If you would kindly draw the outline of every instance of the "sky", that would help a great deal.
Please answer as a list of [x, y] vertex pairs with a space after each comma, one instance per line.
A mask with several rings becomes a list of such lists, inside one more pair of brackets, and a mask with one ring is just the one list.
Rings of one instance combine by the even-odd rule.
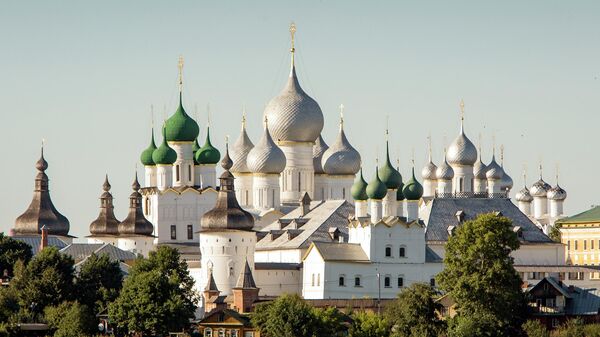
[[481, 134], [484, 162], [490, 162], [493, 141], [505, 147], [505, 168], [515, 182], [513, 193], [522, 188], [524, 167], [529, 185], [539, 178], [538, 164], [542, 162], [544, 179], [554, 186], [558, 166], [560, 185], [568, 191], [565, 212], [572, 215], [600, 203], [597, 191], [600, 181], [597, 131], [600, 124], [600, 2], [596, 1], [138, 1], [4, 1], [0, 3], [0, 130], [1, 148], [0, 231], [7, 231], [30, 203], [41, 143], [44, 138], [52, 198], [57, 209], [70, 219], [72, 236], [89, 235], [89, 225], [97, 216], [104, 175], [109, 174], [118, 219], [125, 218], [135, 169], [143, 176], [139, 155], [149, 144], [152, 106], [157, 124], [175, 111], [177, 102], [177, 59], [181, 54], [185, 58], [183, 101], [189, 114], [198, 118], [203, 142], [207, 124], [207, 104], [211, 112], [212, 143], [223, 151], [226, 134], [235, 140], [239, 134], [242, 105], [247, 107], [249, 133], [254, 143], [260, 138], [263, 106], [284, 86], [289, 69], [289, 23], [296, 22], [297, 71], [302, 87], [321, 105], [325, 120], [323, 136], [330, 145], [335, 139], [339, 124], [339, 105], [344, 103], [345, 129], [350, 142], [361, 152], [367, 181], [373, 177], [376, 157], [385, 155], [385, 127], [389, 124], [391, 157], [400, 159], [402, 177], [409, 177], [413, 152], [417, 174], [427, 159], [427, 137], [431, 133], [434, 162], [441, 162], [444, 148], [458, 135], [460, 120], [459, 101], [465, 99], [465, 132], [475, 144]]

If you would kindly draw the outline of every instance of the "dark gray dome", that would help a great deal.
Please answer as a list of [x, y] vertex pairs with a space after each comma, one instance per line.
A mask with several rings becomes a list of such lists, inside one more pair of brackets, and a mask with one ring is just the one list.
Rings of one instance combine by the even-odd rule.
[[231, 158], [233, 162], [233, 166], [231, 169], [232, 172], [241, 173], [246, 173], [250, 172], [250, 171], [247, 165], [247, 156], [254, 146], [247, 134], [246, 130], [245, 121], [245, 116], [242, 122], [242, 127], [241, 132], [238, 138], [231, 148]]
[[136, 173], [135, 179], [132, 185], [133, 191], [130, 196], [130, 203], [128, 216], [118, 225], [118, 229], [119, 235], [152, 236], [153, 230], [153, 224], [145, 218], [143, 213], [141, 201], [142, 201], [142, 196], [139, 192], [140, 187]]
[[486, 178], [490, 180], [501, 180], [504, 175], [504, 171], [500, 165], [496, 162], [495, 157], [496, 156], [493, 156], [491, 162], [487, 165]]
[[320, 134], [313, 147], [313, 165], [315, 174], [323, 174], [325, 173], [322, 166], [322, 159], [323, 155], [327, 150], [329, 147], [325, 142], [321, 135]]
[[100, 212], [96, 220], [91, 223], [89, 228], [91, 235], [118, 235], [118, 231], [119, 221], [114, 214], [113, 197], [110, 191], [111, 186], [106, 175], [103, 187], [103, 192], [100, 198], [101, 201]]
[[361, 164], [361, 157], [357, 150], [354, 149], [347, 139], [341, 124], [339, 133], [335, 143], [324, 153], [321, 163], [324, 171], [329, 175], [355, 175], [360, 170]]
[[549, 190], [547, 194], [548, 199], [552, 200], [561, 201], [566, 199], [567, 197], [567, 192], [557, 184], [557, 185]]

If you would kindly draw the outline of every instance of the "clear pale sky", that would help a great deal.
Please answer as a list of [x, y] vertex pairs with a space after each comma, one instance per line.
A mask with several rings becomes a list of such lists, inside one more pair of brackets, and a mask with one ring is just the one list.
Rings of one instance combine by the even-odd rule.
[[262, 108], [284, 85], [289, 67], [289, 22], [297, 22], [298, 71], [302, 87], [319, 102], [325, 116], [324, 139], [331, 144], [337, 135], [339, 103], [345, 104], [345, 122], [348, 138], [362, 154], [368, 181], [373, 175], [376, 154], [383, 155], [385, 121], [388, 114], [392, 156], [400, 156], [403, 177], [409, 176], [413, 148], [418, 173], [427, 158], [427, 135], [431, 132], [435, 162], [439, 164], [445, 147], [459, 131], [459, 102], [462, 97], [466, 103], [465, 130], [474, 143], [482, 133], [484, 162], [489, 162], [493, 135], [506, 149], [505, 167], [516, 183], [512, 194], [523, 186], [522, 171], [526, 164], [529, 184], [538, 178], [538, 161], [544, 164], [544, 179], [554, 185], [556, 165], [560, 165], [560, 184], [567, 190], [566, 213], [573, 214], [600, 202], [597, 192], [600, 182], [597, 132], [600, 125], [600, 3], [596, 1], [378, 1], [165, 1], [160, 3], [148, 1], [8, 1], [0, 3], [0, 126], [1, 148], [0, 231], [7, 231], [30, 202], [41, 139], [45, 138], [52, 199], [59, 210], [71, 221], [71, 235], [87, 236], [89, 223], [96, 218], [104, 173], [109, 173], [118, 219], [125, 218], [135, 166], [143, 176], [138, 154], [148, 145], [150, 134], [150, 105], [154, 105], [156, 121], [164, 119], [164, 105], [169, 116], [176, 108], [177, 56], [184, 55], [184, 105], [192, 116], [197, 105], [203, 143], [207, 119], [206, 104], [211, 105], [213, 143], [223, 151], [225, 134], [238, 138], [242, 105], [247, 104], [249, 134], [255, 143], [261, 133]]

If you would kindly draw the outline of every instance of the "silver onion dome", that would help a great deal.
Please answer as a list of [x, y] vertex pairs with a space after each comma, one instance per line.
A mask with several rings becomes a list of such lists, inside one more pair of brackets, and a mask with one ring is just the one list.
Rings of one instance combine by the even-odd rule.
[[437, 166], [430, 160], [423, 168], [421, 172], [422, 179], [427, 180], [436, 180], [437, 178], [436, 174]]
[[448, 149], [447, 155], [447, 159], [450, 165], [455, 165], [470, 166], [474, 165], [478, 158], [477, 151], [475, 146], [465, 134], [462, 125], [461, 126], [460, 133], [456, 139], [451, 143]]
[[531, 186], [530, 191], [531, 195], [534, 197], [545, 197], [547, 196], [547, 192], [551, 189], [551, 186], [547, 183], [540, 177], [540, 179]]
[[321, 162], [324, 172], [330, 175], [355, 175], [360, 170], [361, 164], [361, 157], [357, 150], [353, 148], [347, 139], [343, 127], [343, 120], [341, 121], [339, 133], [335, 143], [323, 154], [322, 162]]
[[279, 95], [273, 98], [268, 104], [265, 109], [265, 114], [268, 118], [269, 128], [271, 130], [273, 137], [279, 141], [302, 142], [314, 142], [319, 136], [323, 128], [324, 122], [323, 114], [317, 102], [302, 90], [296, 75], [295, 66], [292, 64], [290, 75], [287, 83]]
[[556, 186], [550, 189], [547, 193], [547, 198], [551, 200], [562, 201], [560, 200], [565, 200], [567, 197], [567, 192], [557, 184]]
[[480, 159], [475, 162], [473, 169], [474, 177], [475, 179], [484, 180], [486, 179], [486, 174], [488, 167], [488, 166], [483, 163], [480, 157]]
[[515, 196], [515, 198], [517, 201], [524, 202], [531, 202], [533, 199], [528, 188], [525, 185]]
[[247, 165], [247, 159], [248, 153], [253, 149], [254, 145], [251, 141], [246, 131], [246, 126], [245, 115], [242, 119], [242, 127], [241, 132], [238, 138], [231, 148], [230, 153], [231, 160], [233, 161], [233, 165], [230, 172], [239, 173], [246, 173], [250, 172], [250, 171]]
[[508, 191], [512, 189], [514, 184], [513, 181], [513, 180], [503, 168], [503, 171], [504, 173], [501, 179], [500, 186], [501, 190], [506, 191]]
[[253, 149], [248, 153], [247, 160], [247, 166], [252, 173], [273, 174], [279, 174], [285, 169], [286, 163], [286, 157], [282, 150], [276, 145], [271, 136], [266, 122], [265, 124], [264, 133], [259, 141]]
[[496, 162], [495, 156], [493, 156], [491, 162], [487, 165], [486, 178], [489, 180], [501, 180], [504, 175], [504, 171], [500, 165]]
[[436, 172], [436, 176], [437, 180], [452, 180], [454, 177], [454, 171], [447, 161], [447, 159], [444, 159], [443, 163], [437, 168]]
[[324, 171], [321, 163], [323, 155], [327, 150], [329, 147], [325, 142], [321, 135], [320, 134], [313, 147], [313, 165], [315, 174], [322, 174], [326, 173]]

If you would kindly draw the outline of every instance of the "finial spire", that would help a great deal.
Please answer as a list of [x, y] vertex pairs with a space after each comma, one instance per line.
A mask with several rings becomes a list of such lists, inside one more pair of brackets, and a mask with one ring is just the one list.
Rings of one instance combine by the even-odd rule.
[[504, 145], [501, 145], [500, 148], [500, 158], [501, 164], [500, 162], [501, 167], [503, 167], [504, 157]]
[[153, 104], [150, 105], [151, 119], [151, 128], [153, 131], [154, 125], [154, 109]]
[[295, 64], [295, 58], [294, 60], [295, 52], [295, 40], [296, 26], [294, 22], [291, 22], [289, 29], [290, 34], [291, 38], [291, 46], [290, 50], [291, 54], [291, 65], [292, 69], [294, 68]]
[[339, 108], [340, 112], [340, 128], [343, 129], [344, 119], [344, 108], [345, 108], [344, 104], [340, 104]]
[[182, 93], [183, 83], [183, 72], [184, 60], [182, 55], [180, 55], [178, 61], [179, 79], [178, 81], [180, 95]]
[[430, 163], [432, 163], [432, 145], [431, 134], [430, 132], [427, 138], [428, 142], [428, 158]]
[[246, 106], [244, 103], [243, 107], [242, 116], [242, 129], [245, 129], [246, 127]]
[[542, 180], [543, 174], [543, 168], [542, 163], [540, 160], [539, 166], [539, 170], [540, 180]]
[[527, 173], [526, 166], [524, 163], [523, 168], [523, 174], [522, 172], [523, 182], [526, 189], [527, 186]]
[[268, 118], [266, 114], [264, 116], [264, 122], [263, 120], [264, 124], [264, 127], [267, 128], [268, 126]]
[[479, 133], [478, 138], [478, 153], [479, 159], [481, 162], [482, 154], [482, 135], [483, 134]]
[[493, 151], [492, 149], [493, 157], [491, 158], [495, 159], [496, 138], [494, 133], [492, 136], [492, 141]]
[[556, 163], [556, 184], [558, 187], [559, 181], [559, 163]]
[[387, 114], [386, 117], [386, 128], [385, 130], [386, 144], [389, 140], [389, 114]]
[[461, 135], [464, 131], [464, 118], [465, 104], [463, 99], [461, 99], [460, 104], [461, 120]]

